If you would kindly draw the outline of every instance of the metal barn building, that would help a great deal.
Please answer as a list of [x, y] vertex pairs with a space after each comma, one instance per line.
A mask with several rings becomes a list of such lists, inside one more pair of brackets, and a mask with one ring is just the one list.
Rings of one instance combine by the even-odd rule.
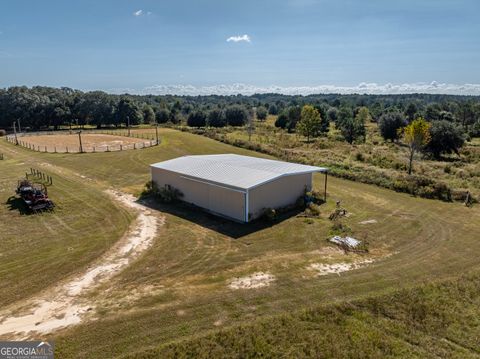
[[152, 180], [160, 187], [169, 185], [183, 192], [182, 200], [203, 208], [213, 213], [241, 222], [247, 222], [260, 216], [265, 208], [280, 208], [292, 204], [304, 193], [305, 189], [312, 190], [312, 173], [318, 172], [328, 173], [326, 168], [317, 167], [259, 158], [232, 154], [219, 154], [217, 155], [197, 155], [181, 157], [151, 165]]

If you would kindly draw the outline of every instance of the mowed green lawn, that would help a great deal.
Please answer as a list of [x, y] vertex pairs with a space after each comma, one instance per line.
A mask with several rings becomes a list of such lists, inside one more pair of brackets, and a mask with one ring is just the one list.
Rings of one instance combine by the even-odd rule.
[[[0, 145], [0, 153], [4, 153], [5, 159], [0, 162], [0, 293], [0, 306], [28, 297], [69, 275], [80, 270], [110, 247], [124, 233], [132, 219], [131, 214], [111, 202], [99, 186], [92, 184], [70, 171], [53, 167], [43, 159], [47, 156], [25, 150], [7, 143], [1, 138]], [[49, 194], [57, 206], [54, 211], [36, 214], [27, 214], [22, 202], [14, 197], [18, 180], [24, 177], [31, 167], [52, 176], [54, 183], [49, 189]]]
[[[480, 216], [479, 207], [467, 208], [457, 204], [421, 199], [375, 187], [329, 177], [329, 202], [321, 207], [321, 218], [310, 220], [294, 216], [274, 225], [239, 225], [181, 206], [152, 206], [166, 214], [166, 224], [159, 232], [152, 249], [106, 285], [89, 295], [98, 305], [99, 320], [70, 328], [54, 335], [60, 357], [87, 357], [91, 358], [116, 357], [154, 348], [162, 344], [267, 316], [333, 302], [343, 302], [461, 275], [478, 267], [477, 254], [480, 248], [478, 223]], [[88, 189], [111, 186], [138, 194], [149, 177], [148, 164], [186, 154], [224, 153], [257, 154], [194, 135], [166, 129], [161, 131], [162, 145], [144, 150], [79, 155], [35, 154], [35, 160], [49, 163], [76, 179], [74, 172], [90, 178]], [[370, 253], [365, 257], [339, 252], [326, 241], [332, 224], [327, 218], [335, 206], [335, 200], [340, 200], [351, 215], [342, 222], [351, 228], [354, 236], [369, 242]], [[308, 269], [311, 264], [360, 261], [366, 258], [375, 259], [373, 264], [339, 275], [315, 276], [315, 272]], [[260, 271], [268, 272], [276, 277], [270, 287], [234, 290], [228, 287], [230, 280]], [[323, 189], [323, 176], [315, 176], [315, 187]], [[14, 148], [23, 156], [32, 152]], [[359, 224], [364, 220], [375, 220], [377, 223]]]

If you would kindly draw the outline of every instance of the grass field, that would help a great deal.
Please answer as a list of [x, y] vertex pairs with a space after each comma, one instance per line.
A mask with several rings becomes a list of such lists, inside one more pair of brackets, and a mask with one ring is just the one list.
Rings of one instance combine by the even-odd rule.
[[[98, 304], [97, 319], [53, 334], [60, 357], [78, 357], [101, 358], [107, 353], [113, 357], [140, 353], [147, 349], [154, 350], [160, 345], [273, 315], [326, 304], [353, 301], [431, 282], [456, 278], [462, 273], [476, 270], [479, 266], [477, 253], [480, 248], [478, 225], [480, 214], [478, 207], [467, 208], [457, 203], [448, 203], [418, 198], [373, 186], [334, 178], [329, 178], [329, 202], [322, 206], [320, 219], [309, 219], [293, 216], [273, 225], [259, 223], [245, 226], [222, 220], [184, 206], [168, 206], [152, 205], [154, 210], [165, 212], [166, 221], [150, 250], [110, 282], [88, 294]], [[55, 213], [31, 218], [10, 210], [4, 205], [0, 213], [11, 225], [6, 233], [12, 241], [24, 237], [25, 229], [37, 222], [48, 223], [40, 228], [44, 235], [49, 232], [48, 228], [69, 238], [57, 218], [81, 216], [83, 225], [92, 231], [92, 237], [72, 233], [72, 237], [84, 245], [79, 251], [57, 259], [65, 262], [63, 271], [46, 273], [48, 284], [55, 283], [102, 252], [95, 246], [101, 243], [103, 249], [120, 235], [130, 220], [130, 216], [103, 197], [100, 189], [111, 187], [138, 195], [149, 178], [148, 164], [186, 154], [235, 153], [255, 155], [259, 154], [217, 142], [207, 138], [168, 129], [161, 129], [162, 144], [146, 150], [74, 155], [33, 153], [1, 141], [0, 149], [8, 158], [0, 163], [4, 204], [10, 193], [7, 189], [29, 167], [41, 167], [60, 179], [50, 193], [61, 205]], [[351, 215], [342, 220], [355, 237], [368, 241], [370, 252], [366, 255], [345, 254], [326, 242], [332, 226], [327, 217], [335, 207], [335, 200], [340, 200]], [[232, 279], [249, 275], [258, 272], [268, 272], [276, 278], [269, 286], [259, 289], [231, 290], [228, 285]], [[309, 267], [313, 264], [348, 263], [366, 260], [374, 260], [371, 264], [340, 274], [320, 276]], [[12, 292], [12, 298], [19, 299], [42, 288], [23, 285], [36, 279], [37, 264], [25, 260], [19, 270], [30, 274], [29, 281], [17, 279], [20, 287]], [[73, 194], [87, 198], [103, 198], [91, 209], [86, 211], [68, 201]], [[37, 249], [52, 245], [52, 251], [60, 251], [63, 244], [31, 235]], [[0, 286], [7, 287], [13, 282], [3, 278], [18, 278], [11, 264], [2, 271]], [[9, 257], [18, 260], [26, 243], [17, 246], [18, 253]], [[315, 176], [315, 187], [322, 188], [323, 178]], [[377, 223], [359, 224], [373, 219]], [[80, 255], [82, 248], [88, 259]]]
[[479, 277], [478, 275], [463, 276], [459, 279], [432, 284], [419, 288], [396, 291], [392, 294], [338, 304], [319, 306], [309, 309], [262, 319], [216, 332], [173, 343], [132, 356], [139, 358], [231, 358], [235, 357], [308, 358], [382, 358], [391, 357], [414, 358], [476, 358], [480, 357], [478, 308], [480, 295]]
[[[366, 127], [366, 142], [351, 145], [344, 141], [339, 131], [332, 123], [328, 135], [314, 139], [309, 144], [303, 136], [273, 127], [276, 116], [270, 116], [266, 122], [256, 122], [255, 131], [250, 139], [245, 129], [240, 127], [229, 127], [218, 129], [197, 130], [208, 136], [245, 147], [255, 148], [267, 153], [271, 153], [292, 161], [313, 164], [321, 163], [330, 167], [332, 173], [339, 177], [357, 180], [364, 183], [371, 183], [402, 192], [412, 193], [427, 198], [449, 197], [444, 190], [437, 194], [435, 188], [448, 187], [452, 199], [462, 201], [467, 190], [477, 198], [480, 194], [480, 149], [476, 138], [465, 144], [459, 155], [448, 155], [438, 160], [419, 154], [415, 156], [413, 177], [407, 176], [408, 158], [408, 149], [402, 142], [394, 143], [383, 141], [376, 123], [368, 123]], [[190, 131], [195, 130], [184, 127]]]
[[[110, 247], [126, 230], [131, 220], [131, 216], [128, 212], [113, 204], [96, 184], [88, 182], [75, 172], [54, 167], [53, 162], [45, 162], [42, 155], [6, 143], [3, 139], [0, 143], [0, 151], [6, 157], [0, 163], [0, 236], [0, 306], [25, 298], [58, 281], [67, 275], [79, 270]], [[21, 201], [14, 198], [17, 183], [32, 167], [53, 177], [54, 183], [49, 192], [57, 207], [53, 213], [48, 212], [34, 215], [28, 215]]]

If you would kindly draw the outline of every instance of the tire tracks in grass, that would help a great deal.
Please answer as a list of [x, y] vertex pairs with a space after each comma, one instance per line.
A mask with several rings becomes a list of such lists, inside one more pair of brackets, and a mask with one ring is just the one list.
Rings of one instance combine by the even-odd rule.
[[47, 289], [42, 293], [26, 301], [22, 301], [0, 311], [0, 338], [15, 339], [26, 339], [40, 333], [45, 334], [66, 327], [77, 324], [94, 315], [95, 302], [85, 298], [85, 294], [101, 284], [106, 282], [121, 271], [148, 249], [152, 245], [159, 227], [164, 224], [164, 218], [154, 215], [148, 208], [137, 202], [133, 196], [109, 190], [107, 193], [123, 205], [137, 212], [138, 216], [134, 224], [123, 237], [108, 251], [100, 258], [90, 265], [88, 269], [82, 273], [76, 275], [64, 282]]

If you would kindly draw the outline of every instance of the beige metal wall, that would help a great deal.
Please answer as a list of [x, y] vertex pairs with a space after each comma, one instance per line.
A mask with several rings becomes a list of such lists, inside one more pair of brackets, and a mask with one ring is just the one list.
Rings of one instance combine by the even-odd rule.
[[194, 204], [215, 213], [240, 221], [245, 221], [245, 194], [237, 191], [185, 178], [176, 173], [157, 168], [151, 168], [152, 174], [152, 179], [160, 188], [168, 184], [180, 190], [183, 194], [183, 201]]
[[249, 210], [250, 218], [252, 219], [256, 218], [262, 214], [263, 209], [268, 208], [279, 208], [287, 206], [294, 203], [299, 197], [303, 195], [306, 187], [309, 192], [312, 187], [312, 175], [310, 172], [309, 174], [293, 175], [283, 177], [252, 189], [249, 192]]

